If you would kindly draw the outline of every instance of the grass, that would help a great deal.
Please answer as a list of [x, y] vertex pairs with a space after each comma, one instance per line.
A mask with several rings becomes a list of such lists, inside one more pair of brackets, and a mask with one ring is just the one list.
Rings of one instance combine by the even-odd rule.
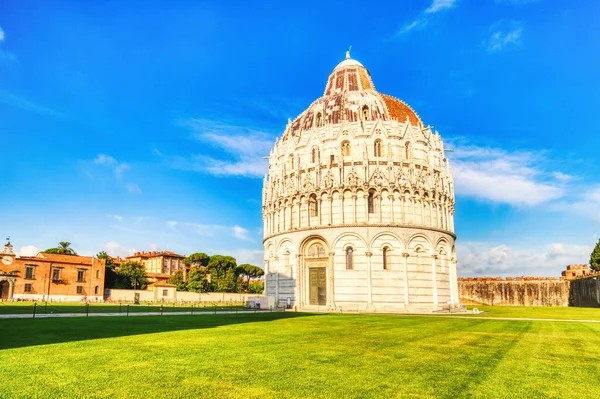
[[7, 398], [180, 398], [586, 398], [596, 398], [600, 379], [600, 323], [588, 323], [521, 320], [517, 321], [408, 316], [281, 313], [122, 318], [116, 317], [52, 319], [22, 319], [0, 320], [0, 397]]
[[[75, 313], [85, 314], [88, 310], [91, 313], [120, 313], [157, 312], [161, 311], [161, 303], [144, 303], [136, 305], [132, 303], [115, 303], [111, 304], [105, 303], [90, 303], [88, 308], [85, 303], [37, 302], [35, 309], [36, 314]], [[237, 302], [203, 302], [199, 303], [180, 304], [170, 303], [164, 303], [162, 306], [163, 313], [174, 312], [203, 312], [219, 310], [246, 310], [245, 303]], [[34, 307], [34, 302], [5, 302], [0, 304], [0, 314], [29, 314], [33, 315]]]
[[483, 312], [471, 317], [496, 317], [519, 318], [559, 319], [582, 320], [600, 320], [600, 309], [596, 308], [557, 307], [527, 306], [486, 306], [470, 305], [466, 308], [471, 309], [476, 308]]

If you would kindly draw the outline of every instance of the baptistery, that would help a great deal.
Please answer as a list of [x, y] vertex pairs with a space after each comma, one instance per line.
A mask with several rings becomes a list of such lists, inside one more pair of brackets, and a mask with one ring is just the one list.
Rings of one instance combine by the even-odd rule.
[[299, 309], [339, 311], [386, 312], [438, 311], [458, 306], [454, 222], [454, 192], [451, 171], [440, 135], [425, 124], [414, 110], [398, 98], [378, 92], [368, 70], [346, 52], [346, 59], [338, 64], [328, 78], [323, 96], [316, 100], [294, 120], [290, 120], [269, 155], [269, 168], [264, 180], [262, 208], [264, 227], [265, 293], [279, 305], [287, 305]]

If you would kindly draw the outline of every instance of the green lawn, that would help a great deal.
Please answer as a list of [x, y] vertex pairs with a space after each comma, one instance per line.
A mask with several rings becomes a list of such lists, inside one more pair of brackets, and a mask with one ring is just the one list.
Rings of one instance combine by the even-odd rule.
[[597, 398], [600, 384], [600, 323], [486, 320], [477, 318], [459, 319], [440, 317], [282, 313], [228, 315], [26, 319], [0, 320], [0, 397], [45, 398], [178, 398], [529, 398]]
[[[112, 313], [161, 312], [161, 303], [144, 303], [137, 305], [130, 303], [116, 304], [100, 303], [90, 303], [88, 307], [84, 303], [36, 302], [35, 309], [36, 314], [80, 313], [84, 314], [89, 311], [89, 313]], [[170, 312], [202, 312], [218, 310], [246, 310], [245, 303], [237, 302], [203, 302], [194, 304], [182, 304], [164, 303], [162, 306], [163, 313]], [[34, 309], [34, 302], [5, 302], [0, 304], [0, 314], [28, 314], [33, 315]]]
[[564, 307], [518, 306], [490, 306], [468, 305], [469, 310], [476, 308], [483, 312], [477, 315], [473, 315], [473, 317], [497, 317], [520, 318], [535, 318], [558, 319], [585, 320], [600, 320], [600, 308], [586, 308]]

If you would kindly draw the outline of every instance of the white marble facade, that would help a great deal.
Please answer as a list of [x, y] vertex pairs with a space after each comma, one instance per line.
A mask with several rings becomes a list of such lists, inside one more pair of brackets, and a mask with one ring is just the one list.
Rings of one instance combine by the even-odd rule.
[[263, 204], [266, 294], [275, 297], [278, 303], [290, 303], [299, 308], [357, 311], [431, 311], [458, 305], [454, 224], [454, 196], [452, 176], [440, 135], [423, 124], [416, 113], [402, 101], [376, 91], [368, 71], [360, 63], [347, 56], [329, 76], [324, 96], [316, 100], [295, 120], [289, 122], [281, 139], [277, 140], [269, 158], [269, 171], [264, 181]]

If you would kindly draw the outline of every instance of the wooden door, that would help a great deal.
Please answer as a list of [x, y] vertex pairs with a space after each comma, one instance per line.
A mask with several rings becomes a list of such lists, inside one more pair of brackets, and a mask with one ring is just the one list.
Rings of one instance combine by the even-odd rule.
[[310, 305], [326, 305], [327, 301], [326, 292], [326, 267], [319, 267], [317, 268], [309, 268], [309, 301]]

